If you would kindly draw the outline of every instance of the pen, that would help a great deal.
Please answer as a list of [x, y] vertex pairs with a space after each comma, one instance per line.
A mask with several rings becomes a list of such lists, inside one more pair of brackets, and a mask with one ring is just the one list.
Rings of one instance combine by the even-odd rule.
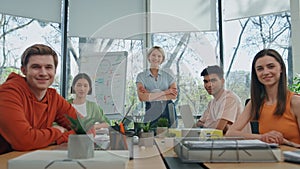
[[121, 121], [119, 125], [120, 129], [120, 132], [123, 134], [125, 134], [125, 131], [124, 126], [122, 122]]
[[122, 122], [121, 121], [119, 125], [120, 131], [120, 133], [123, 134], [123, 138], [125, 149], [128, 150], [127, 141], [125, 134], [125, 131], [124, 126]]

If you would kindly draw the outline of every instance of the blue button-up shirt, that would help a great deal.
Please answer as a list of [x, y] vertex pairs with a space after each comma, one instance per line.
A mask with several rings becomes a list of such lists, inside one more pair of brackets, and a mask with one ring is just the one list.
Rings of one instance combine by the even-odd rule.
[[149, 91], [150, 92], [154, 92], [152, 93], [163, 91], [168, 89], [172, 83], [174, 83], [176, 79], [175, 78], [171, 70], [170, 69], [166, 70], [163, 70], [159, 69], [157, 79], [153, 76], [149, 68], [146, 70], [138, 74], [136, 81], [136, 83], [141, 83], [144, 85], [145, 89]]

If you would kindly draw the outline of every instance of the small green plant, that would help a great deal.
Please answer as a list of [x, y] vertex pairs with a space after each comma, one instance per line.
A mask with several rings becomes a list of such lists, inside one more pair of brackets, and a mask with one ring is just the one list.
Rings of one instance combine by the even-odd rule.
[[95, 122], [95, 120], [91, 118], [77, 118], [75, 119], [67, 115], [66, 114], [66, 118], [70, 121], [70, 128], [74, 130], [76, 134], [87, 134], [87, 130], [88, 131], [94, 126]]
[[168, 127], [169, 123], [167, 118], [162, 117], [158, 119], [160, 120], [157, 121], [157, 127]]
[[149, 132], [151, 129], [150, 122], [146, 123], [142, 123], [141, 126], [140, 126], [144, 133], [145, 132]]

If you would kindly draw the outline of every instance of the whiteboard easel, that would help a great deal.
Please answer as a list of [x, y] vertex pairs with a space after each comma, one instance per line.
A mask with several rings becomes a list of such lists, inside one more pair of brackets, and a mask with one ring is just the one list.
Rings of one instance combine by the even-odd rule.
[[128, 52], [124, 51], [120, 52], [95, 53], [88, 54], [82, 57], [80, 63], [81, 63], [80, 68], [80, 72], [88, 73], [91, 77], [93, 84], [93, 91], [92, 95], [94, 99], [103, 110], [105, 114], [120, 114], [124, 115], [125, 109], [125, 96], [126, 82], [127, 62], [127, 58]]

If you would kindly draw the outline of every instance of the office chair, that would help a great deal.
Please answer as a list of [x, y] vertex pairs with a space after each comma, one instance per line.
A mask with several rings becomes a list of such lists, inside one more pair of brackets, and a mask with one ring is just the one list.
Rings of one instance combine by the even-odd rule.
[[[253, 134], [259, 134], [259, 125], [258, 121], [251, 121], [250, 120], [251, 130]], [[249, 97], [247, 100], [246, 98], [245, 105], [246, 107], [247, 103], [250, 101]]]

